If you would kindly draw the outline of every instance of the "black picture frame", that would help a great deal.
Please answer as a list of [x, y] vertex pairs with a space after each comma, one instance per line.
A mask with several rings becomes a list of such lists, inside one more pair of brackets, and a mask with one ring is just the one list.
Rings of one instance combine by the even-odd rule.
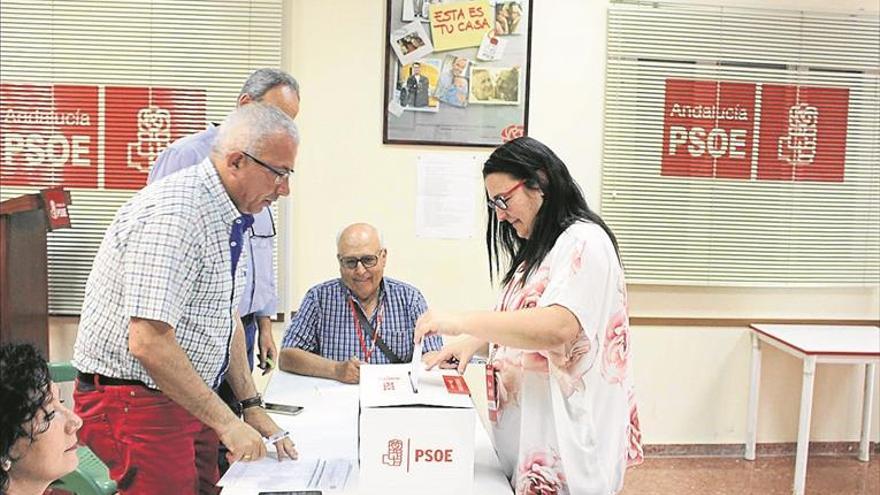
[[[386, 0], [383, 123], [383, 144], [495, 147], [528, 132], [532, 11], [533, 0], [500, 1], [495, 0], [454, 1], [446, 0]], [[432, 21], [428, 5], [434, 3], [436, 8], [450, 13], [458, 6], [488, 6], [487, 17], [491, 24], [495, 38], [504, 44], [502, 56], [496, 60], [486, 61], [476, 58], [479, 47], [473, 46], [440, 51], [432, 50], [435, 43], [431, 31], [431, 24], [442, 17], [436, 9]], [[411, 77], [415, 70], [410, 60], [420, 62], [418, 77]], [[422, 17], [414, 11], [421, 5], [426, 6]], [[426, 96], [419, 81], [428, 80]], [[499, 35], [506, 27], [510, 32]], [[414, 13], [415, 19], [405, 17]], [[463, 59], [469, 62], [465, 69]], [[515, 17], [517, 7], [520, 15]]]

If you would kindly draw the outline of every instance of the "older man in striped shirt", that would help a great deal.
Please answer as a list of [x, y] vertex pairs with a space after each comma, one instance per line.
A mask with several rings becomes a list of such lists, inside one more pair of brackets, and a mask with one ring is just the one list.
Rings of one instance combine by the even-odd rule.
[[[300, 136], [292, 120], [277, 108], [256, 103], [237, 108], [222, 125], [209, 157], [199, 164], [146, 187], [120, 208], [104, 237], [87, 283], [72, 364], [79, 370], [75, 393], [76, 412], [85, 420], [79, 437], [106, 462], [122, 494], [216, 493], [218, 439], [228, 448], [230, 461], [259, 459], [267, 454], [263, 438], [272, 439], [280, 457], [298, 457], [293, 444], [262, 408], [247, 363], [242, 325], [236, 309], [245, 283], [243, 245], [255, 214], [289, 191], [288, 179], [293, 171]], [[213, 392], [225, 376], [245, 408], [242, 421]]]
[[[346, 383], [358, 383], [360, 363], [380, 364], [410, 362], [413, 350], [413, 331], [418, 317], [428, 309], [425, 300], [419, 290], [409, 284], [384, 276], [387, 250], [377, 229], [369, 224], [358, 223], [346, 227], [337, 237], [337, 256], [341, 277], [312, 287], [305, 296], [283, 339], [279, 367], [284, 370], [306, 375], [330, 378]], [[426, 359], [443, 346], [439, 336], [425, 338], [423, 348]]]

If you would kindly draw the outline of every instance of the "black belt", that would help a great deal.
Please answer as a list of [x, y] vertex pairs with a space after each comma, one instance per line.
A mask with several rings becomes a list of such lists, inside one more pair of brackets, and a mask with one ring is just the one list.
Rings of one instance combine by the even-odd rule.
[[114, 386], [139, 386], [149, 388], [144, 382], [138, 380], [134, 380], [108, 377], [100, 374], [79, 372], [78, 371], [77, 376], [78, 381], [84, 384]]

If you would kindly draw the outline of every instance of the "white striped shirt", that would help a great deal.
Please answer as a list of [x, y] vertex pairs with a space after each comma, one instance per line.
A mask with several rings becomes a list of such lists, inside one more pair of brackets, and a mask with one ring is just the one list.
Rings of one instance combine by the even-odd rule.
[[228, 366], [228, 355], [234, 328], [233, 318], [244, 284], [244, 264], [240, 261], [234, 281], [231, 273], [230, 234], [232, 225], [241, 215], [228, 195], [211, 160], [207, 158], [199, 164], [146, 187], [121, 207], [105, 234], [87, 282], [80, 323], [74, 350], [73, 364], [78, 370], [118, 378], [139, 380], [154, 388], [159, 388], [146, 370], [128, 350], [129, 324], [132, 317], [161, 321], [173, 327], [178, 342], [205, 383], [212, 387], [218, 386]]

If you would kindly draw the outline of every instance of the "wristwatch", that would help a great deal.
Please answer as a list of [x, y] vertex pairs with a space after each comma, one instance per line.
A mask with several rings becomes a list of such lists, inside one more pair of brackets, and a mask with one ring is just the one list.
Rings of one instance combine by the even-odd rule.
[[260, 394], [256, 394], [255, 396], [239, 401], [239, 406], [242, 411], [249, 408], [256, 407], [263, 407], [263, 402], [262, 398]]

